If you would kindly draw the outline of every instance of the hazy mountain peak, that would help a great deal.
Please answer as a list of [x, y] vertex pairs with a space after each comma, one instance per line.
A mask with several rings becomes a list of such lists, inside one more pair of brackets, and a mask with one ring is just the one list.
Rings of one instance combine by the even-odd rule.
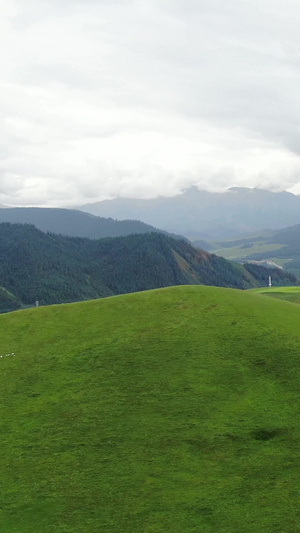
[[252, 191], [253, 189], [246, 187], [240, 187], [236, 186], [234, 187], [230, 187], [226, 192], [240, 193]]
[[208, 192], [206, 191], [201, 190], [196, 186], [192, 186], [184, 190], [182, 194], [186, 196], [192, 196], [196, 194], [201, 194], [203, 192]]
[[224, 193], [217, 193], [200, 190], [195, 186], [189, 188], [182, 193], [170, 198], [163, 197], [147, 200], [118, 199], [100, 202], [79, 207], [79, 209], [104, 217], [112, 217], [120, 220], [128, 218], [140, 220], [166, 231], [183, 235], [192, 240], [221, 240], [234, 238], [252, 232], [256, 232], [265, 228], [278, 229], [300, 223], [300, 197], [288, 192], [273, 192], [265, 189], [241, 187], [232, 187]]

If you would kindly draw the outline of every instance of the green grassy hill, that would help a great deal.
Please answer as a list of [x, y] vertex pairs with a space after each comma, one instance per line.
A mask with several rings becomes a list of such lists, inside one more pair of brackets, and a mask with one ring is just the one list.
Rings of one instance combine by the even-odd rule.
[[288, 287], [279, 287], [265, 288], [255, 289], [251, 290], [258, 294], [290, 302], [291, 303], [300, 304], [300, 287], [294, 286], [290, 286]]
[[299, 409], [300, 361], [300, 307], [254, 293], [199, 286], [183, 286], [78, 303], [19, 311], [0, 316], [0, 400], [1, 404], [0, 433], [0, 530], [6, 533], [199, 533], [274, 532], [295, 533], [300, 531], [299, 495], [300, 431]]

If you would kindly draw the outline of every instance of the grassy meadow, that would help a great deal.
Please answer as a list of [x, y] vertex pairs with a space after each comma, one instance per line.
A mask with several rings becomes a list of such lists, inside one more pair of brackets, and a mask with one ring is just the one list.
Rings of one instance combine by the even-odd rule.
[[300, 532], [300, 394], [300, 307], [275, 299], [261, 297], [260, 293], [199, 286], [182, 286], [72, 304], [44, 307], [0, 315], [0, 469], [0, 530], [6, 533], [234, 533]]
[[267, 252], [275, 252], [283, 247], [281, 244], [270, 244], [260, 241], [254, 242], [247, 246], [241, 244], [239, 245], [234, 245], [234, 241], [231, 247], [218, 248], [213, 250], [213, 253], [217, 255], [225, 258], [230, 260], [237, 259], [242, 259], [248, 257], [249, 255]]
[[300, 286], [291, 286], [289, 287], [274, 287], [270, 288], [268, 287], [250, 290], [253, 292], [266, 296], [290, 302], [291, 303], [300, 304]]

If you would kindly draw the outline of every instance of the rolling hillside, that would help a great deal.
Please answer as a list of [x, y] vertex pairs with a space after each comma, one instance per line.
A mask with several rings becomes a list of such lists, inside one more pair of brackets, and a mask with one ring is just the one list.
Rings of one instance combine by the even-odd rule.
[[[33, 305], [36, 300], [43, 304], [59, 303], [83, 300], [174, 285], [200, 284], [235, 287], [243, 289], [267, 284], [269, 273], [267, 269], [246, 267], [229, 262], [224, 259], [195, 249], [186, 241], [171, 238], [158, 233], [150, 233], [110, 239], [94, 240], [66, 237], [44, 233], [33, 226], [17, 224], [0, 224], [0, 279], [3, 286], [25, 305]], [[297, 280], [281, 270], [272, 272], [274, 283], [280, 285], [293, 284]]]
[[0, 527], [6, 533], [121, 533], [236, 533], [271, 532], [298, 533], [300, 520], [299, 501], [300, 380], [299, 333], [300, 307], [247, 292], [207, 287], [191, 286], [171, 288], [69, 305], [33, 309], [0, 316], [0, 395], [1, 407], [0, 456], [1, 478]]

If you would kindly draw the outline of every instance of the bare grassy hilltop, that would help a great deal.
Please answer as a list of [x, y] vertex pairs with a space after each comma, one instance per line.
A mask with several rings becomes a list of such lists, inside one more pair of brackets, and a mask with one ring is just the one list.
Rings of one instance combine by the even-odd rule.
[[300, 406], [300, 306], [246, 291], [198, 286], [181, 286], [78, 303], [18, 311], [0, 316], [0, 465], [1, 471], [0, 530], [6, 533], [183, 533], [230, 533], [277, 532], [294, 533], [300, 530], [299, 494], [300, 430], [299, 410]]

